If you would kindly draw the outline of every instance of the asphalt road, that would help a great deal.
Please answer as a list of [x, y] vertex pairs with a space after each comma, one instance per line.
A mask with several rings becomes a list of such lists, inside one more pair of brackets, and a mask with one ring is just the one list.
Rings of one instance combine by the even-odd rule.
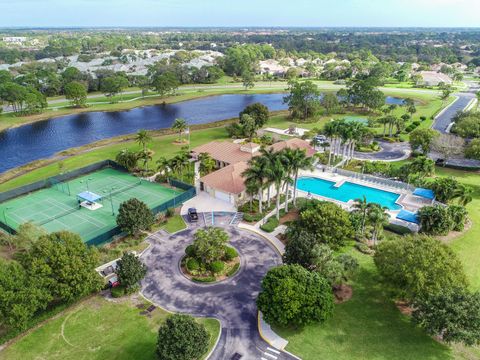
[[354, 158], [359, 160], [380, 161], [396, 161], [407, 158], [410, 154], [410, 146], [408, 142], [390, 143], [387, 141], [382, 140], [378, 140], [381, 150], [377, 152], [367, 153], [354, 151]]
[[217, 284], [196, 284], [184, 277], [179, 268], [179, 263], [184, 253], [185, 247], [193, 241], [194, 229], [189, 229], [172, 236], [166, 236], [159, 232], [149, 237], [150, 248], [141, 256], [148, 268], [148, 272], [142, 284], [142, 294], [153, 302], [170, 311], [190, 314], [202, 317], [214, 317], [221, 321], [222, 333], [218, 344], [210, 359], [215, 360], [230, 360], [235, 353], [242, 354], [242, 359], [267, 359], [271, 360], [294, 359], [290, 355], [271, 348], [259, 335], [257, 327], [257, 310], [255, 301], [260, 289], [260, 281], [270, 268], [281, 264], [281, 257], [265, 240], [252, 233], [233, 227], [225, 227], [230, 235], [230, 244], [238, 250], [241, 258], [241, 267], [238, 273], [233, 277]]
[[458, 98], [455, 102], [448, 107], [438, 116], [436, 118], [432, 127], [434, 129], [442, 133], [446, 133], [448, 128], [457, 112], [464, 110], [472, 99], [475, 98], [475, 94], [472, 92], [463, 92], [456, 94]]

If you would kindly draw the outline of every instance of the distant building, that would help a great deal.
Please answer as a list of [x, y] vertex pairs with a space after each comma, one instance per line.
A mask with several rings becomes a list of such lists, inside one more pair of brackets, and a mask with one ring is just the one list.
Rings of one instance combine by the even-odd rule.
[[24, 43], [27, 39], [26, 37], [3, 37], [3, 41], [7, 43], [14, 44], [20, 44]]
[[417, 85], [431, 86], [437, 86], [441, 83], [447, 84], [450, 85], [453, 83], [452, 79], [447, 75], [445, 74], [433, 71], [422, 71], [418, 74], [422, 77], [421, 78], [418, 82]]

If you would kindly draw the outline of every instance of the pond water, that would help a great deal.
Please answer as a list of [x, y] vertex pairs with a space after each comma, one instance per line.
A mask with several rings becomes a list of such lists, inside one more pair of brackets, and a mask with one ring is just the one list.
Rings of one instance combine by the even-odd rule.
[[[103, 112], [91, 112], [64, 116], [27, 125], [7, 130], [0, 133], [0, 153], [2, 157], [0, 164], [0, 172], [24, 165], [32, 161], [53, 156], [57, 152], [108, 138], [137, 132], [141, 129], [153, 130], [171, 127], [173, 121], [177, 118], [185, 118], [189, 124], [202, 124], [236, 117], [248, 105], [260, 101], [272, 111], [284, 110], [288, 107], [282, 101], [284, 94], [276, 93], [274, 94], [261, 94], [245, 95], [241, 94], [221, 95], [186, 101], [173, 104], [148, 106], [125, 111]], [[403, 100], [398, 98], [387, 97], [386, 102], [390, 104], [401, 104]]]

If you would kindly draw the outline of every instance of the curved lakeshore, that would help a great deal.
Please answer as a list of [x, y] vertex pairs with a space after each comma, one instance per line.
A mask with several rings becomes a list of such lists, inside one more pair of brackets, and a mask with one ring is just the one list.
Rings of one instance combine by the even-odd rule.
[[[256, 102], [260, 102], [267, 106], [270, 111], [286, 110], [287, 106], [283, 102], [283, 93], [274, 93], [270, 94], [228, 94], [212, 96], [169, 104], [148, 106], [125, 111], [93, 112], [64, 116], [14, 128], [0, 133], [0, 150], [3, 155], [3, 160], [0, 166], [0, 173], [29, 163], [36, 160], [48, 158], [62, 151], [110, 138], [134, 133], [140, 129], [155, 130], [170, 128], [176, 118], [185, 118], [190, 125], [199, 125], [236, 117], [246, 106]], [[387, 103], [399, 103], [403, 101], [401, 98], [387, 97]]]

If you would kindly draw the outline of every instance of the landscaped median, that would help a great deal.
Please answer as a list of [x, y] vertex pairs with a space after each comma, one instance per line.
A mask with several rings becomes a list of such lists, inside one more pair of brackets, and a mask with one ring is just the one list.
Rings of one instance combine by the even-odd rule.
[[193, 244], [186, 247], [185, 252], [186, 255], [182, 258], [180, 266], [183, 274], [192, 281], [202, 283], [210, 283], [224, 280], [235, 275], [238, 271], [240, 267], [240, 258], [236, 249], [227, 245], [229, 238], [228, 233], [220, 228], [210, 227], [205, 229], [200, 229], [195, 233]]

